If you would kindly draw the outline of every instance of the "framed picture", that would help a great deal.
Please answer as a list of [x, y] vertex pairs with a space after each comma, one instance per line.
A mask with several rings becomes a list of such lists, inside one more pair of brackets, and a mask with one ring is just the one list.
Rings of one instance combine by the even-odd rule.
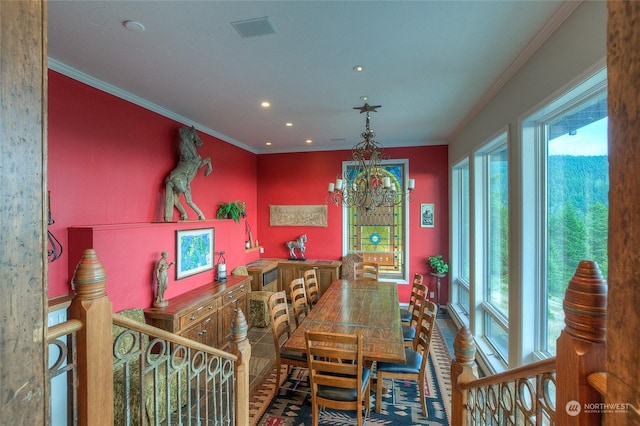
[[421, 213], [420, 217], [421, 223], [421, 227], [434, 227], [435, 223], [434, 212], [435, 208], [434, 204], [430, 203], [431, 204], [421, 204]]
[[177, 280], [209, 270], [213, 270], [214, 252], [214, 228], [182, 230], [176, 231], [176, 278]]

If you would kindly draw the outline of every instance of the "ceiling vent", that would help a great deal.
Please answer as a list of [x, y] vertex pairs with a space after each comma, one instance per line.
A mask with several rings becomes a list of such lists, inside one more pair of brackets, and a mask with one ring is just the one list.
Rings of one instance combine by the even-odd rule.
[[231, 24], [243, 38], [262, 36], [276, 33], [276, 30], [269, 17], [263, 17], [241, 21], [231, 22]]

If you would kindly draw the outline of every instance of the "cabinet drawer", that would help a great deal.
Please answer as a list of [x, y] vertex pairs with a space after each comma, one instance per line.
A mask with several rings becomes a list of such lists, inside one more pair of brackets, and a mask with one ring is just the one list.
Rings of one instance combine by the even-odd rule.
[[246, 292], [246, 288], [245, 284], [240, 284], [224, 292], [221, 298], [221, 305], [224, 305], [228, 303], [236, 301], [239, 298], [243, 296]]
[[180, 317], [180, 328], [184, 329], [198, 322], [203, 318], [209, 315], [216, 310], [219, 306], [219, 298], [213, 298], [215, 299], [208, 300], [207, 303], [198, 306], [190, 310]]
[[184, 330], [181, 334], [182, 336], [201, 343], [214, 347], [217, 345], [217, 316], [215, 313], [207, 317], [206, 317], [201, 321], [191, 326], [191, 328]]

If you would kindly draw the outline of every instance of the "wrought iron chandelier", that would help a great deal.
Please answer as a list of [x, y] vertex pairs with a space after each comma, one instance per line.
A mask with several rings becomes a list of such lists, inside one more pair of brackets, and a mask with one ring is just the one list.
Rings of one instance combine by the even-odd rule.
[[406, 200], [413, 201], [413, 192], [415, 185], [415, 179], [406, 179], [406, 189], [403, 182], [392, 181], [392, 175], [383, 167], [383, 160], [387, 160], [382, 151], [382, 145], [374, 139], [376, 134], [370, 129], [370, 112], [375, 112], [381, 105], [373, 106], [366, 103], [361, 107], [353, 107], [366, 115], [366, 123], [365, 130], [361, 135], [363, 140], [355, 145], [352, 150], [352, 158], [353, 166], [348, 167], [342, 174], [338, 176], [335, 182], [329, 183], [327, 201], [339, 205], [343, 205], [347, 207], [355, 207], [361, 210], [370, 210], [377, 207], [390, 207], [402, 204]]

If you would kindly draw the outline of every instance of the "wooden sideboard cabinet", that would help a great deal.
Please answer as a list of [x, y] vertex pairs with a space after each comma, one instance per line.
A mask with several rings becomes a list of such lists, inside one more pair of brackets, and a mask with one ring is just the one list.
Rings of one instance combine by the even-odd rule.
[[338, 279], [341, 262], [336, 260], [310, 260], [300, 261], [280, 260], [278, 263], [278, 291], [284, 290], [289, 298], [289, 284], [294, 279], [303, 277], [303, 272], [309, 269], [316, 268], [317, 272], [320, 295], [322, 295], [334, 280]]
[[245, 316], [249, 316], [249, 302], [248, 293], [250, 289], [252, 277], [248, 276], [232, 276], [228, 277], [226, 283], [213, 282], [204, 285], [168, 300], [170, 304], [164, 308], [151, 307], [144, 310], [147, 323], [154, 326], [211, 346], [216, 348], [225, 349], [228, 345], [231, 332], [231, 324], [236, 306], [241, 308]]
[[275, 259], [268, 259], [259, 259], [249, 263], [246, 266], [249, 274], [252, 278], [251, 289], [253, 291], [269, 291], [274, 292], [278, 291], [278, 264], [279, 260]]

